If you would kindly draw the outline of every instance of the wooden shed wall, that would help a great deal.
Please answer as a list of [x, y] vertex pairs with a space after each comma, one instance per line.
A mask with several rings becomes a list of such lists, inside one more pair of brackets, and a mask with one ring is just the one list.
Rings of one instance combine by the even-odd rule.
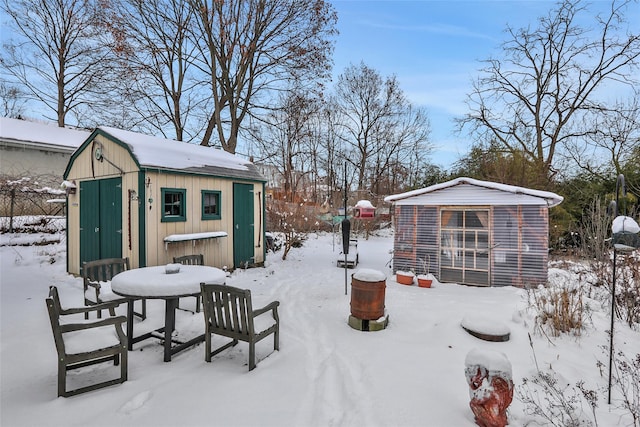
[[[138, 175], [139, 169], [128, 150], [101, 135], [96, 135], [95, 141], [102, 144], [102, 149], [105, 160], [101, 161], [96, 160], [92, 149], [94, 145], [90, 143], [77, 155], [67, 176], [67, 181], [75, 181], [77, 188], [76, 194], [68, 195], [68, 212], [67, 241], [68, 251], [67, 256], [68, 272], [75, 274], [80, 274], [80, 186], [81, 181], [122, 177], [122, 204], [123, 208], [127, 207], [128, 194], [127, 189], [138, 189]], [[137, 234], [137, 226], [139, 217], [137, 209], [133, 209], [131, 218], [132, 230], [127, 230], [128, 222], [126, 216], [123, 217], [123, 257], [129, 257], [132, 265], [137, 266], [139, 261], [137, 245], [129, 249], [125, 239], [129, 232]]]
[[[172, 262], [174, 256], [204, 253], [205, 265], [234, 268], [233, 235], [234, 226], [233, 205], [233, 188], [234, 180], [205, 176], [182, 174], [169, 174], [161, 172], [148, 172], [146, 176], [151, 182], [145, 190], [147, 265], [160, 265]], [[170, 222], [162, 222], [161, 201], [161, 188], [186, 189], [186, 221]], [[201, 190], [221, 191], [221, 220], [202, 220], [201, 211]], [[264, 253], [262, 231], [259, 226], [261, 215], [262, 201], [254, 200], [254, 242], [261, 242], [260, 247], [254, 247], [255, 262], [259, 264], [264, 262]], [[165, 244], [164, 239], [168, 235], [199, 233], [213, 231], [223, 231], [228, 233], [228, 237], [170, 243]], [[262, 196], [262, 183], [248, 183], [253, 184], [255, 197]], [[147, 202], [151, 197], [152, 203]]]
[[[395, 207], [394, 270], [411, 270], [417, 274], [432, 273], [440, 280], [453, 281], [450, 268], [443, 277], [443, 253], [451, 253], [443, 248], [442, 221], [442, 212], [449, 210], [459, 211], [463, 210], [488, 212], [488, 240], [486, 244], [488, 255], [489, 286], [531, 286], [546, 282], [547, 276], [548, 246], [548, 208], [543, 205], [481, 206], [432, 206], [412, 205], [406, 203]], [[464, 252], [467, 236], [457, 249], [455, 256], [460, 256]], [[474, 266], [468, 263], [469, 277], [473, 277]], [[478, 284], [472, 281], [454, 280], [461, 283]], [[481, 257], [483, 251], [478, 251]]]

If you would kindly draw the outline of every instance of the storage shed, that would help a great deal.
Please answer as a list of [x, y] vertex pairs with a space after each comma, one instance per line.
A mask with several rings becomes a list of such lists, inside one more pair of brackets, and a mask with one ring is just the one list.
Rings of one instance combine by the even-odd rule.
[[394, 270], [410, 270], [418, 274], [430, 273], [443, 282], [451, 282], [481, 286], [512, 286], [527, 287], [545, 283], [547, 279], [548, 241], [548, 209], [561, 203], [564, 198], [554, 193], [467, 178], [458, 178], [451, 181], [396, 195], [386, 197], [384, 201], [394, 203], [394, 225], [395, 229], [393, 262]]
[[129, 257], [132, 267], [162, 265], [172, 262], [174, 256], [203, 253], [205, 265], [232, 268], [263, 264], [265, 256], [264, 235], [264, 179], [252, 163], [235, 155], [213, 148], [154, 137], [107, 127], [98, 127], [72, 155], [63, 177], [71, 185], [67, 197], [68, 215], [67, 238], [67, 268], [69, 273], [80, 274], [82, 262], [113, 257]]

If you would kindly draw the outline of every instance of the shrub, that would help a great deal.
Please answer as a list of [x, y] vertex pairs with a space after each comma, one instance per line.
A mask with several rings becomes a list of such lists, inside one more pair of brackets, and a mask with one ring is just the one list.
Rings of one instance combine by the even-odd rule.
[[572, 333], [579, 336], [584, 326], [584, 319], [586, 315], [585, 305], [583, 302], [583, 289], [578, 286], [571, 287], [569, 284], [557, 284], [546, 287], [540, 286], [536, 289], [530, 289], [528, 292], [530, 306], [536, 311], [535, 320], [536, 329], [544, 334], [556, 337], [563, 333]]

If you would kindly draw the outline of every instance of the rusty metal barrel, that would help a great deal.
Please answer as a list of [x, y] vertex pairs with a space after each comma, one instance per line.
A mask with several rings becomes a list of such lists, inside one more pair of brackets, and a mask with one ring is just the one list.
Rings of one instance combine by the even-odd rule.
[[384, 317], [386, 279], [386, 275], [380, 271], [369, 269], [361, 269], [352, 274], [351, 305], [351, 315], [359, 319], [368, 320], [375, 320]]

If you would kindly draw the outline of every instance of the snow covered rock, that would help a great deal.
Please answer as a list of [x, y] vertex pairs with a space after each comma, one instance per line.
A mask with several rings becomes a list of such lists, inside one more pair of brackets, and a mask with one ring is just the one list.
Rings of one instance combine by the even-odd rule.
[[470, 405], [475, 417], [476, 424], [482, 427], [504, 427], [508, 424], [506, 411], [512, 400], [514, 387], [512, 379], [512, 372], [511, 363], [503, 353], [487, 350], [472, 349], [467, 355], [465, 361], [465, 376], [469, 385]]

